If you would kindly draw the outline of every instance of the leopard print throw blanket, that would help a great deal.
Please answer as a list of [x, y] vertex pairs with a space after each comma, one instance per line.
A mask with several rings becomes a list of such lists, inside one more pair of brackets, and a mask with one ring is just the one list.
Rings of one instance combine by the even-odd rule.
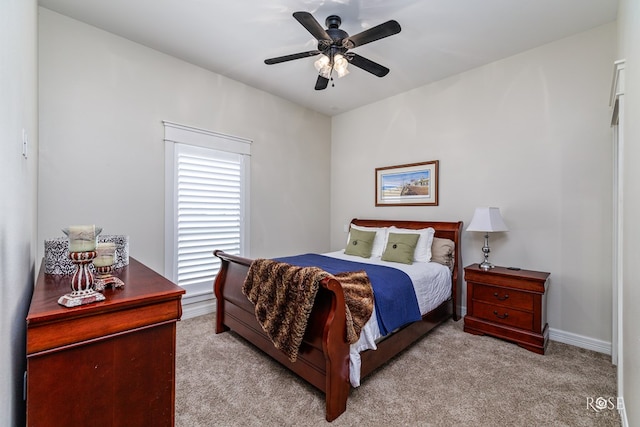
[[[281, 262], [265, 259], [257, 259], [252, 262], [241, 291], [255, 306], [256, 317], [265, 332], [279, 350], [283, 351], [292, 362], [296, 361], [301, 343], [306, 329], [308, 318], [312, 309], [319, 284], [325, 277], [332, 275], [317, 267], [300, 267]], [[368, 277], [364, 271], [337, 274], [333, 276], [342, 284], [346, 305], [346, 340], [351, 344], [358, 340], [362, 328], [372, 314], [374, 302], [372, 289]]]

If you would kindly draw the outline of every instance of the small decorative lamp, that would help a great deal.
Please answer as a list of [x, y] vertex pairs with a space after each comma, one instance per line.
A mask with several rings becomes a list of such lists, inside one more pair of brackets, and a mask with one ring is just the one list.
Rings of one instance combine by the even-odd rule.
[[504, 222], [500, 213], [499, 208], [495, 207], [487, 207], [485, 208], [476, 208], [470, 224], [465, 231], [485, 232], [484, 243], [482, 250], [484, 254], [484, 261], [480, 264], [480, 268], [487, 271], [495, 266], [488, 261], [490, 250], [488, 241], [489, 237], [489, 232], [509, 231]]
[[118, 278], [113, 276], [113, 273], [115, 261], [116, 244], [113, 242], [98, 242], [96, 248], [97, 255], [93, 261], [94, 266], [96, 271], [95, 288], [98, 291], [104, 291], [106, 287], [112, 286], [111, 287], [116, 288], [123, 287], [124, 283]]
[[89, 266], [95, 258], [97, 254], [96, 249], [97, 235], [101, 233], [101, 228], [94, 225], [81, 225], [77, 226], [71, 226], [62, 230], [68, 236], [69, 242], [69, 257], [76, 267], [70, 283], [72, 292], [61, 296], [58, 300], [58, 304], [68, 307], [75, 307], [81, 305], [104, 300], [105, 296], [95, 291], [93, 274], [89, 268]]

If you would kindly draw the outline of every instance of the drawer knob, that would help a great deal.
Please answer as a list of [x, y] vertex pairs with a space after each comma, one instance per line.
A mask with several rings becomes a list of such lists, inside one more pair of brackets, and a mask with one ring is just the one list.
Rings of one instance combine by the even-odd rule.
[[493, 312], [495, 316], [501, 319], [504, 319], [508, 317], [508, 313], [504, 313], [503, 315], [499, 315], [497, 311], [495, 309]]
[[509, 296], [508, 294], [504, 294], [504, 297], [500, 297], [498, 293], [496, 292], [494, 292], [494, 298], [495, 296], [498, 300], [503, 301], [509, 298]]

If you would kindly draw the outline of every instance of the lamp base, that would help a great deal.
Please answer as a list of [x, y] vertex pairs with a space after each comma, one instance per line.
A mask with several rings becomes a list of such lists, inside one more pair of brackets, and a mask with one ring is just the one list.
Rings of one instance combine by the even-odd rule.
[[113, 276], [108, 276], [102, 277], [98, 276], [95, 281], [95, 287], [97, 291], [104, 291], [107, 287], [118, 288], [124, 287], [124, 282], [118, 278]]
[[484, 260], [479, 266], [482, 270], [487, 271], [495, 267], [494, 266], [494, 265], [488, 261], [489, 253], [490, 253], [489, 240], [488, 242], [489, 237], [489, 233], [487, 232], [484, 237], [484, 245], [482, 249], [484, 256]]
[[124, 282], [120, 279], [112, 275], [114, 269], [113, 265], [109, 265], [105, 266], [95, 266], [96, 271], [95, 288], [96, 290], [101, 292], [105, 290], [106, 287], [119, 288], [124, 287]]
[[85, 290], [74, 291], [71, 293], [61, 296], [58, 300], [58, 304], [62, 305], [69, 308], [91, 303], [105, 300], [105, 296], [101, 293], [97, 292], [93, 289]]
[[479, 264], [479, 268], [485, 271], [487, 271], [494, 268], [495, 266], [491, 263], [486, 260]]
[[76, 270], [71, 279], [71, 286], [72, 292], [62, 296], [58, 299], [57, 303], [68, 308], [105, 300], [105, 296], [95, 291], [94, 284], [94, 277], [89, 267], [93, 260], [97, 256], [97, 251], [86, 251], [82, 252], [70, 252], [69, 256], [76, 268]]

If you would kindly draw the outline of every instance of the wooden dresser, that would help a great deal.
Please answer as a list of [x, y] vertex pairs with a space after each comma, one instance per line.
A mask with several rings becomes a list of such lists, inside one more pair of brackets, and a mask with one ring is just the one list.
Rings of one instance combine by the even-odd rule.
[[67, 308], [56, 303], [59, 297], [70, 292], [70, 276], [45, 275], [41, 266], [27, 318], [27, 426], [170, 426], [174, 425], [176, 322], [181, 318], [181, 298], [184, 290], [131, 257], [129, 266], [116, 271], [116, 275], [126, 284], [123, 288], [104, 290], [106, 300], [77, 307]]
[[480, 269], [478, 264], [473, 264], [464, 269], [467, 286], [467, 314], [464, 319], [464, 331], [479, 335], [487, 334], [514, 342], [527, 349], [540, 354], [544, 354], [548, 341], [548, 327], [546, 315], [546, 294], [550, 273], [525, 270], [514, 270], [502, 267], [496, 267], [487, 271]]

